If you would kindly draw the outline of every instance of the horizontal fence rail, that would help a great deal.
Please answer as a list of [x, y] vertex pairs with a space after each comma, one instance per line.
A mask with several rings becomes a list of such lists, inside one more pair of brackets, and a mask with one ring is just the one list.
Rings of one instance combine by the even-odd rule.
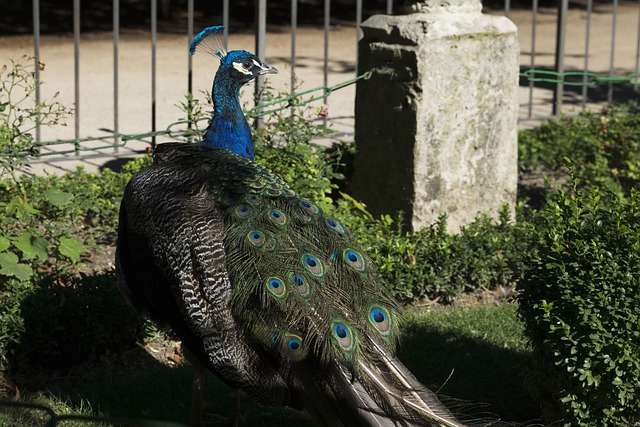
[[[43, 157], [61, 154], [67, 154], [126, 146], [129, 141], [147, 141], [151, 147], [156, 136], [168, 136], [172, 138], [188, 138], [196, 133], [192, 128], [194, 122], [185, 120], [172, 123], [165, 130], [157, 130], [153, 129], [149, 132], [134, 134], [119, 134], [119, 140], [117, 144], [107, 142], [112, 136], [94, 137], [44, 142], [36, 142], [34, 151], [14, 153], [12, 155], [39, 157]], [[299, 92], [295, 92], [268, 102], [265, 102], [255, 106], [246, 113], [250, 117], [260, 117], [273, 114], [277, 112], [307, 105], [326, 98], [336, 91], [356, 83], [360, 80], [369, 78], [375, 70], [371, 70], [353, 78], [338, 83], [331, 86], [319, 86]], [[45, 146], [64, 145], [67, 144], [76, 144], [75, 149], [65, 150], [53, 150], [42, 152], [38, 148]], [[82, 147], [81, 142], [106, 142], [101, 146]], [[208, 118], [202, 118], [197, 121], [208, 121]], [[0, 152], [0, 157], [7, 154]]]

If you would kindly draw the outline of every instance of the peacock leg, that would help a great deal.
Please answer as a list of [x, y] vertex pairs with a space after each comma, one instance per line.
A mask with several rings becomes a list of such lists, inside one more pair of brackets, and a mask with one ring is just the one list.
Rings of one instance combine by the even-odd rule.
[[225, 426], [237, 427], [246, 418], [246, 414], [242, 414], [240, 410], [240, 391], [231, 389], [230, 394], [230, 410], [228, 416], [215, 413], [205, 413], [204, 408], [205, 404], [204, 399], [204, 383], [207, 370], [187, 349], [183, 347], [183, 351], [188, 360], [192, 363], [194, 370], [193, 380], [191, 416], [189, 426], [192, 427], [202, 427]]
[[230, 393], [230, 406], [229, 425], [233, 427], [237, 427], [244, 418], [240, 411], [240, 390], [232, 390]]
[[193, 361], [194, 371], [192, 397], [192, 407], [190, 425], [192, 427], [200, 427], [204, 426], [203, 420], [204, 390], [204, 382], [206, 370], [204, 366], [195, 360]]

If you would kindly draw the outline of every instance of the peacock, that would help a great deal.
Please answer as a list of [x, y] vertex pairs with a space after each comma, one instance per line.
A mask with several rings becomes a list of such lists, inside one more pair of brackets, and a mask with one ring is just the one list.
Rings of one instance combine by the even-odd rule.
[[189, 51], [204, 50], [221, 60], [213, 82], [213, 116], [201, 143], [162, 143], [153, 151], [153, 164], [137, 173], [126, 186], [120, 210], [116, 258], [118, 287], [128, 303], [157, 322], [171, 327], [191, 354], [201, 364], [233, 388], [241, 390], [262, 404], [305, 410], [319, 426], [376, 426], [397, 425], [462, 426], [429, 389], [421, 384], [394, 355], [401, 318], [398, 306], [380, 282], [371, 258], [358, 247], [346, 226], [311, 201], [295, 193], [279, 176], [255, 162], [250, 130], [239, 103], [239, 89], [258, 75], [277, 72], [254, 55], [243, 50], [225, 51], [220, 42], [221, 26], [206, 28], [194, 38]]

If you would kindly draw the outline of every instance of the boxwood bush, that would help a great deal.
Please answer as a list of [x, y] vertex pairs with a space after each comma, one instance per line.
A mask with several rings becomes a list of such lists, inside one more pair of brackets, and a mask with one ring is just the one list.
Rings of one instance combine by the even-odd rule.
[[632, 190], [628, 198], [619, 197], [614, 191], [582, 188], [578, 179], [572, 178], [570, 192], [559, 190], [550, 196], [537, 228], [531, 228], [531, 247], [525, 256], [527, 268], [518, 284], [520, 315], [526, 326], [526, 333], [532, 343], [536, 364], [533, 369], [532, 384], [535, 394], [542, 404], [547, 421], [564, 420], [566, 426], [630, 426], [640, 424], [640, 200], [636, 191]]
[[538, 127], [520, 132], [518, 144], [519, 154], [519, 167], [522, 172], [541, 171], [547, 173], [555, 170], [564, 169], [563, 158], [568, 157], [573, 161], [576, 175], [581, 177], [583, 185], [597, 185], [606, 186], [618, 192], [627, 192], [632, 188], [637, 188], [640, 182], [640, 107], [637, 103], [632, 102], [609, 106], [598, 112], [585, 111], [574, 117], [566, 115], [544, 122]]
[[446, 232], [446, 216], [441, 216], [437, 223], [416, 232], [409, 232], [404, 229], [402, 213], [394, 217], [387, 215], [377, 219], [355, 214], [344, 215], [346, 202], [342, 202], [336, 214], [350, 229], [363, 248], [372, 258], [377, 266], [383, 281], [398, 301], [409, 303], [423, 299], [436, 300], [447, 304], [464, 293], [480, 289], [494, 289], [500, 286], [513, 286], [524, 268], [522, 256], [528, 243], [524, 238], [526, 231], [524, 224], [515, 224], [512, 220], [506, 205], [496, 221], [484, 215], [479, 216], [471, 223], [462, 228], [458, 235]]

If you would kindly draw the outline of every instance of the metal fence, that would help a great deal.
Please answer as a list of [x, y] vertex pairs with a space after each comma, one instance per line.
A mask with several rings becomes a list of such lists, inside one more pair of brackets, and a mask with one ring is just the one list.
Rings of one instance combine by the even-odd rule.
[[[536, 85], [551, 85], [553, 95], [550, 101], [551, 115], [558, 115], [567, 101], [584, 109], [591, 103], [597, 102], [611, 104], [615, 100], [622, 101], [637, 97], [638, 87], [640, 83], [639, 67], [640, 61], [640, 1], [625, 1], [625, 12], [634, 11], [633, 23], [626, 23], [622, 28], [622, 47], [618, 41], [621, 29], [618, 25], [620, 0], [604, 2], [595, 2], [598, 10], [594, 9], [594, 0], [585, 0], [574, 4], [574, 14], [578, 13], [584, 22], [579, 26], [575, 19], [568, 23], [570, 0], [557, 0], [555, 8], [555, 19], [556, 33], [552, 63], [540, 61], [538, 37], [538, 29], [541, 12], [539, 0], [532, 0], [530, 46], [521, 46], [521, 50], [530, 47], [529, 62], [521, 64], [522, 76], [528, 86], [527, 118], [532, 118], [534, 114], [534, 96]], [[630, 47], [632, 36], [635, 49], [633, 62], [629, 57], [624, 58], [626, 67], [616, 67], [616, 54], [623, 47]], [[593, 30], [598, 30], [599, 42], [603, 42], [602, 38], [609, 40], [609, 50], [597, 52], [593, 49]], [[606, 69], [603, 74], [591, 72], [590, 68], [597, 62]], [[504, 14], [510, 16], [510, 0], [506, 0]], [[575, 45], [569, 52], [568, 41], [573, 41], [574, 45], [583, 44], [582, 51]], [[574, 96], [567, 98], [565, 91], [567, 87], [574, 90]], [[572, 64], [568, 68], [567, 57], [573, 55]], [[620, 88], [617, 99], [614, 95], [614, 87]], [[593, 24], [597, 16], [599, 25], [607, 28], [601, 28]], [[608, 25], [603, 25], [604, 20], [609, 20]], [[542, 53], [548, 46], [542, 46]], [[571, 30], [573, 37], [568, 37]], [[630, 56], [628, 50], [625, 55]]]
[[[624, 19], [628, 20], [631, 9], [637, 17], [632, 28], [626, 22], [624, 27], [625, 65], [618, 66], [616, 54], [620, 49], [619, 34], [620, 0], [596, 3], [592, 0], [582, 0], [569, 10], [569, 0], [558, 0], [551, 6], [541, 7], [539, 0], [533, 0], [531, 9], [513, 8], [510, 0], [504, 0], [504, 10], [486, 10], [490, 13], [503, 13], [523, 27], [529, 26], [530, 36], [521, 34], [521, 48], [523, 52], [521, 63], [521, 88], [526, 90], [526, 102], [522, 103], [520, 119], [539, 119], [559, 114], [567, 104], [574, 110], [588, 108], [594, 105], [637, 97], [637, 90], [640, 79], [638, 72], [640, 60], [640, 0], [624, 1], [625, 12]], [[100, 139], [105, 146], [117, 148], [123, 144], [119, 121], [122, 98], [120, 88], [121, 66], [119, 61], [120, 37], [120, 0], [112, 0], [113, 38], [113, 119], [112, 136]], [[83, 136], [79, 128], [84, 113], [80, 95], [81, 60], [80, 43], [81, 35], [80, 18], [81, 0], [73, 0], [74, 77], [75, 81], [74, 150], [82, 151], [82, 142], [97, 138]], [[149, 101], [151, 105], [151, 121], [147, 126], [154, 133], [157, 129], [157, 46], [158, 0], [150, 0], [151, 68], [151, 95]], [[322, 17], [323, 47], [323, 63], [324, 103], [329, 93], [329, 59], [332, 53], [329, 48], [329, 38], [331, 15], [331, 0], [324, 0], [324, 12]], [[267, 0], [256, 0], [255, 39], [255, 53], [264, 60], [266, 54]], [[294, 87], [298, 55], [296, 41], [298, 30], [299, 0], [290, 0], [290, 45], [291, 87]], [[36, 65], [40, 59], [40, 0], [32, 0], [34, 53]], [[601, 40], [603, 16], [610, 21], [608, 52], [594, 52], [593, 34], [596, 28]], [[361, 36], [359, 27], [363, 17], [363, 0], [355, 0], [355, 34], [356, 56], [348, 59], [357, 70], [357, 43]], [[550, 20], [555, 21], [556, 35], [552, 53], [547, 40], [542, 47], [539, 40], [541, 25], [549, 25]], [[194, 35], [194, 0], [187, 0], [187, 37], [190, 41]], [[222, 23], [225, 27], [224, 39], [226, 47], [228, 37], [230, 1], [223, 0], [219, 3], [222, 10]], [[193, 72], [192, 59], [189, 57], [186, 77], [188, 90], [192, 92]], [[597, 61], [601, 65], [604, 60], [602, 55], [607, 55], [608, 70], [589, 71]], [[574, 42], [581, 37], [583, 47], [581, 51], [568, 46], [568, 41]], [[634, 40], [634, 58], [630, 60], [628, 44], [632, 33]], [[580, 14], [582, 30], [569, 17], [575, 15], [577, 7]], [[386, 0], [386, 13], [394, 13], [393, 0]], [[262, 80], [256, 81], [256, 94], [261, 90]], [[36, 141], [42, 141], [39, 127], [36, 131]], [[39, 68], [35, 66], [36, 80], [40, 79]], [[40, 102], [39, 88], [36, 92], [36, 102]], [[104, 148], [94, 145], [91, 149]]]

